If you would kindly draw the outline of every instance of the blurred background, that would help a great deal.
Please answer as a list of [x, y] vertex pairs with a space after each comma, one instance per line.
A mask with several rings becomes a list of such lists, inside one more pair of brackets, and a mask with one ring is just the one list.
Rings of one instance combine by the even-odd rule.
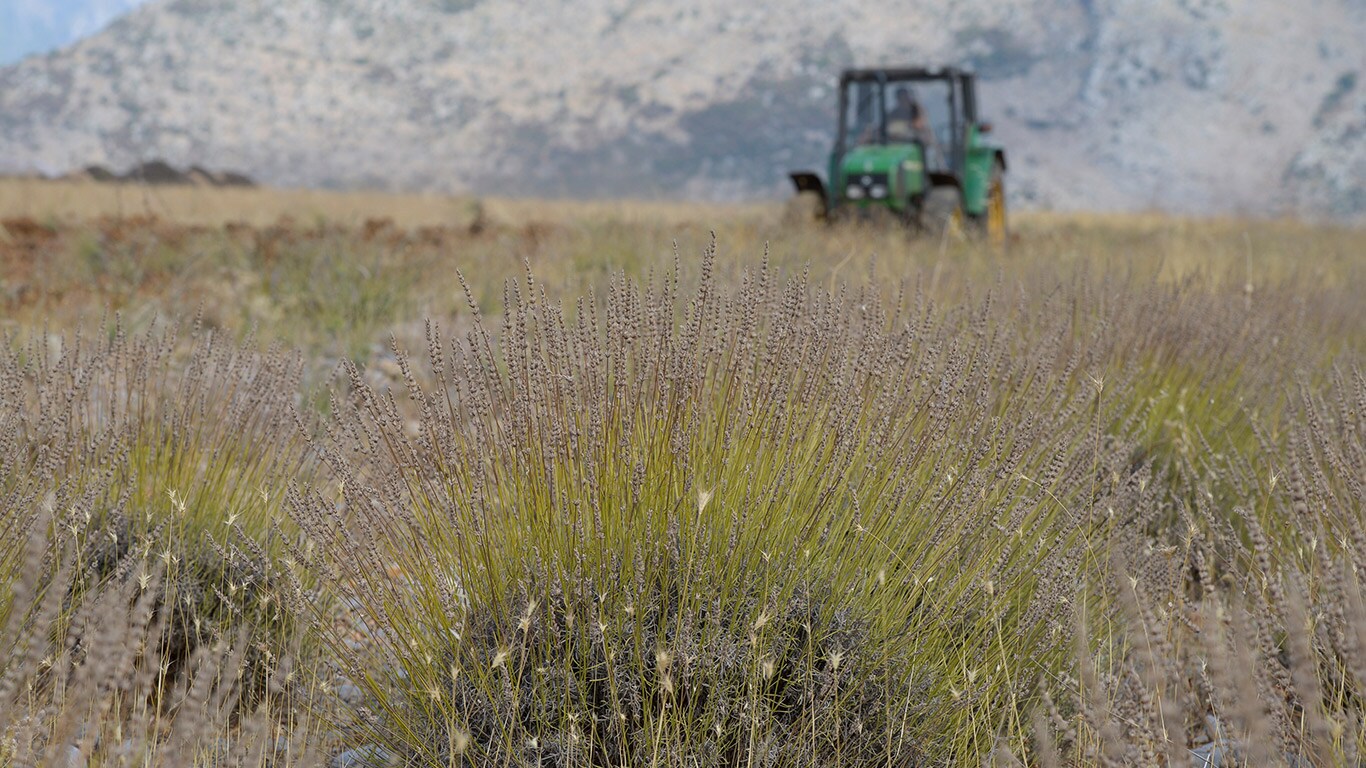
[[149, 160], [238, 172], [263, 184], [297, 187], [581, 198], [649, 198], [727, 201], [784, 197], [787, 169], [823, 166], [834, 128], [835, 78], [846, 65], [966, 65], [980, 74], [982, 111], [1011, 155], [1010, 202], [1024, 208], [1290, 216], [1359, 220], [1366, 211], [1365, 5], [1357, 0], [1288, 4], [1274, 0], [894, 0], [887, 2], [592, 0], [530, 4], [468, 0], [151, 0], [9, 0], [0, 10], [0, 174], [60, 176], [95, 168], [120, 173]]

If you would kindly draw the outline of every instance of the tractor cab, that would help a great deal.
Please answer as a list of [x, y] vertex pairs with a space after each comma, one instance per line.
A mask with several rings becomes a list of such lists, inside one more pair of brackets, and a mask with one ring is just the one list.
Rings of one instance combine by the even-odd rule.
[[844, 71], [839, 82], [838, 126], [824, 182], [812, 171], [791, 174], [800, 196], [807, 195], [807, 207], [826, 218], [889, 212], [921, 228], [937, 230], [958, 222], [990, 231], [994, 239], [1004, 240], [1004, 151], [987, 143], [985, 136], [991, 128], [978, 120], [974, 75], [958, 68], [936, 69], [861, 69]]
[[841, 118], [837, 142], [848, 153], [856, 153], [858, 148], [918, 144], [923, 148], [927, 165], [946, 171], [952, 166], [951, 156], [960, 155], [962, 142], [957, 139], [964, 123], [957, 108], [952, 80], [940, 77], [904, 76], [893, 79], [871, 76], [857, 77], [849, 72], [841, 84]]

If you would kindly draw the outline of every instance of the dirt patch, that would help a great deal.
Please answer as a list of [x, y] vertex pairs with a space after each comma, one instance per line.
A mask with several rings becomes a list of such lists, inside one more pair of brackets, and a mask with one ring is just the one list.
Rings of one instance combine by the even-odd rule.
[[55, 240], [58, 236], [57, 230], [51, 226], [40, 223], [29, 217], [19, 217], [0, 220], [0, 226], [5, 232], [9, 241], [22, 245], [41, 245]]

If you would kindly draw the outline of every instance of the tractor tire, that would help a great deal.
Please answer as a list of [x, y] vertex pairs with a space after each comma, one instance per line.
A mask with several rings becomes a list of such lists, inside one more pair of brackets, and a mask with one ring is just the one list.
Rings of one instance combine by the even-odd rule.
[[941, 239], [952, 234], [956, 231], [961, 232], [962, 208], [962, 198], [960, 190], [956, 186], [941, 185], [932, 188], [926, 194], [922, 202], [919, 213], [919, 224], [924, 233], [934, 238]]
[[825, 221], [827, 216], [825, 199], [817, 192], [808, 190], [799, 192], [787, 201], [783, 214], [782, 221], [785, 226], [804, 226]]
[[987, 192], [987, 206], [983, 214], [973, 217], [974, 233], [985, 238], [991, 247], [1003, 253], [1007, 250], [1009, 242], [1009, 234], [1003, 165], [998, 161], [993, 166]]

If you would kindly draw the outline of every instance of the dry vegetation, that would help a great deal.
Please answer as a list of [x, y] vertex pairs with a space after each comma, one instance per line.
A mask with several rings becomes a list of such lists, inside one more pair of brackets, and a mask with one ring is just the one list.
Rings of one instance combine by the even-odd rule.
[[1008, 257], [956, 240], [917, 243], [894, 231], [785, 229], [775, 210], [433, 201], [428, 209], [393, 200], [205, 190], [120, 212], [91, 201], [41, 207], [42, 194], [92, 195], [69, 185], [5, 202], [0, 242], [4, 343], [0, 361], [0, 633], [0, 762], [30, 765], [980, 765], [1357, 765], [1366, 746], [1366, 373], [1366, 266], [1361, 231], [1278, 222], [1036, 216], [1019, 220]]

